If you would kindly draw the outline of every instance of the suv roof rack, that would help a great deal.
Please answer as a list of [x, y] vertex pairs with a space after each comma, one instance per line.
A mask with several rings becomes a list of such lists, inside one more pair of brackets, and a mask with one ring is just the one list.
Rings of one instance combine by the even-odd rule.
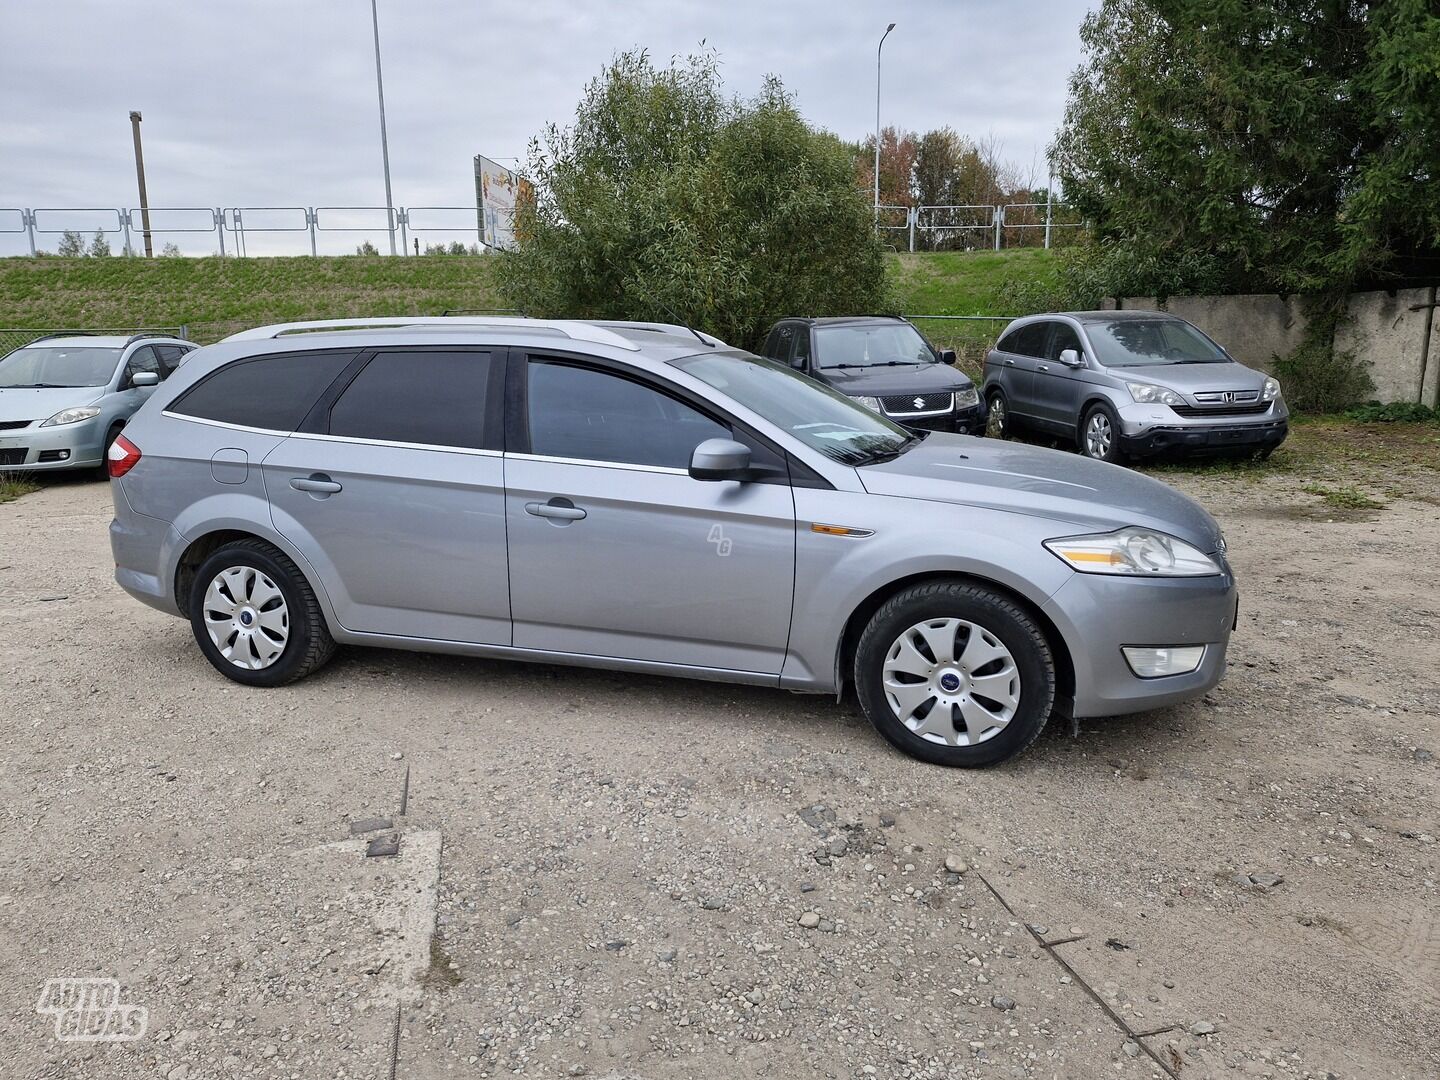
[[593, 323], [574, 320], [557, 320], [510, 317], [391, 316], [380, 317], [305, 321], [262, 326], [230, 335], [224, 342], [273, 339], [291, 334], [316, 331], [418, 326], [454, 328], [458, 326], [489, 327], [514, 330], [541, 329], [557, 332], [571, 339], [606, 345], [628, 351], [640, 351], [639, 345], [615, 332]]
[[128, 335], [126, 346], [142, 338], [170, 338], [176, 340], [187, 340], [178, 334], [162, 331], [129, 332], [122, 330], [106, 330], [80, 329], [75, 330], [47, 332], [31, 339], [27, 345], [46, 340], [64, 338], [94, 336], [117, 336]]
[[726, 344], [713, 334], [699, 331], [684, 324], [643, 321], [615, 320], [596, 320], [595, 325], [606, 328], [623, 329], [672, 334], [679, 336], [698, 336], [702, 342], [711, 345], [721, 345]]

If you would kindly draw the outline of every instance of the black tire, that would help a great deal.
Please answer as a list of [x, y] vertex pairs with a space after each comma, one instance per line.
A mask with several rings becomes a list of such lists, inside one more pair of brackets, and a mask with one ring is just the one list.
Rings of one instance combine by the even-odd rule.
[[[290, 558], [273, 546], [256, 538], [227, 543], [208, 557], [197, 570], [188, 599], [192, 631], [203, 653], [220, 673], [241, 684], [259, 687], [276, 687], [301, 679], [327, 664], [337, 649], [312, 588]], [[279, 589], [288, 612], [288, 638], [278, 659], [260, 669], [244, 668], [226, 658], [211, 639], [205, 620], [206, 593], [212, 581], [223, 571], [236, 567], [250, 568]]]
[[[1102, 403], [1095, 403], [1088, 408], [1082, 418], [1077, 435], [1078, 450], [1084, 456], [1111, 463], [1120, 464], [1127, 459], [1120, 446], [1118, 417], [1109, 405]], [[1104, 453], [1097, 453], [1089, 436], [1092, 418], [1103, 417], [1109, 433], [1108, 441], [1105, 445]]]
[[[1051, 714], [1055, 693], [1055, 662], [1046, 638], [1026, 611], [1011, 599], [983, 585], [958, 581], [944, 581], [912, 586], [896, 594], [873, 615], [858, 644], [853, 674], [859, 699], [867, 718], [890, 743], [912, 757], [938, 765], [973, 768], [995, 764], [1017, 755], [1037, 739]], [[1003, 644], [1012, 657], [1020, 682], [1019, 699], [1013, 716], [1006, 725], [976, 745], [945, 745], [915, 734], [900, 720], [885, 691], [883, 669], [890, 650], [907, 630], [928, 620], [953, 618], [972, 623]]]
[[985, 435], [1002, 440], [1007, 440], [1015, 436], [1015, 423], [1009, 412], [1008, 403], [1003, 392], [998, 388], [992, 388], [986, 393], [987, 413], [987, 424]]

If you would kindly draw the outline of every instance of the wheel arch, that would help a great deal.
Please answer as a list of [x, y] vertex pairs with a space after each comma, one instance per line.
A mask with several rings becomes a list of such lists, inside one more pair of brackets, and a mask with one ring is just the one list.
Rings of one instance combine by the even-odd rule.
[[1055, 660], [1056, 689], [1054, 709], [1067, 716], [1075, 694], [1075, 669], [1068, 645], [1057, 627], [1038, 605], [1014, 589], [998, 581], [978, 574], [950, 571], [926, 571], [896, 579], [874, 590], [857, 605], [846, 621], [837, 650], [835, 679], [838, 696], [843, 696], [846, 686], [854, 681], [851, 676], [860, 638], [875, 612], [897, 593], [914, 585], [946, 581], [979, 585], [998, 593], [1024, 610], [1043, 634]]
[[244, 540], [257, 540], [272, 546], [293, 562], [316, 596], [328, 627], [335, 627], [333, 616], [329, 609], [327, 595], [313, 570], [301, 554], [274, 536], [246, 529], [231, 527], [218, 527], [191, 540], [178, 558], [174, 575], [174, 596], [179, 610], [188, 617], [190, 596], [199, 568], [207, 558], [226, 544]]

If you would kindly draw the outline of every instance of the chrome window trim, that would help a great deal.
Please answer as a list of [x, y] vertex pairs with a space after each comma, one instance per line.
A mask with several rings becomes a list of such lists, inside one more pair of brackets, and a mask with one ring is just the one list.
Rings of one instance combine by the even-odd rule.
[[169, 418], [223, 429], [284, 437], [294, 434], [294, 432], [263, 428], [236, 424], [174, 412], [164, 408], [162, 415]]
[[497, 457], [503, 456], [502, 452], [481, 448], [465, 447], [446, 444], [429, 444], [375, 439], [353, 436], [338, 436], [322, 433], [297, 432], [290, 434], [290, 438], [305, 440], [385, 447], [389, 448], [456, 453], [474, 456]]
[[656, 474], [690, 476], [687, 469], [585, 459], [575, 459], [563, 457], [514, 452], [505, 452], [504, 457], [557, 464], [586, 466], [644, 472]]

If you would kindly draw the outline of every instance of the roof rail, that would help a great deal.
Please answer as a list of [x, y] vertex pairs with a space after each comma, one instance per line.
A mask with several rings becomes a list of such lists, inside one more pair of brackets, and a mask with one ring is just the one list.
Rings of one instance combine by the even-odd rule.
[[726, 345], [722, 340], [708, 332], [703, 332], [682, 324], [642, 321], [614, 320], [596, 320], [595, 325], [607, 328], [626, 329], [675, 334], [679, 336], [698, 336], [705, 343], [715, 345]]
[[640, 346], [617, 333], [592, 323], [574, 320], [559, 320], [501, 317], [395, 316], [307, 321], [262, 326], [230, 335], [223, 340], [227, 342], [272, 339], [296, 333], [315, 331], [417, 326], [454, 328], [468, 326], [518, 330], [541, 329], [556, 331], [570, 338], [632, 351], [640, 351]]
[[177, 340], [183, 340], [175, 335], [154, 331], [149, 331], [145, 332], [140, 332], [130, 335], [126, 343], [127, 346], [139, 340], [149, 338], [174, 338]]

